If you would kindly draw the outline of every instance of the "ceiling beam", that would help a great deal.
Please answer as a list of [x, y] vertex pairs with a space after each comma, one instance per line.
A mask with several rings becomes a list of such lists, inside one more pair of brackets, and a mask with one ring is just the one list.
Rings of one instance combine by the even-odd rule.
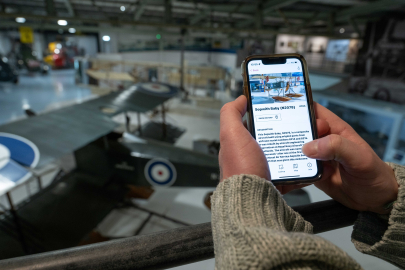
[[[111, 26], [112, 27], [98, 26], [74, 26], [77, 31], [94, 33], [101, 32], [105, 33], [110, 32], [126, 34], [135, 34], [150, 35], [155, 38], [155, 32], [152, 33], [150, 30], [142, 30], [130, 28], [121, 27], [117, 27]], [[54, 24], [48, 23], [30, 23], [29, 26], [34, 30], [41, 31], [46, 30], [50, 30], [57, 31], [63, 29], [67, 32], [69, 28], [68, 26], [62, 27]], [[221, 34], [210, 32], [192, 32], [188, 31], [185, 35], [187, 37], [213, 37], [221, 39], [228, 39], [228, 36], [225, 34]], [[7, 30], [11, 27], [19, 28], [22, 25], [13, 21], [1, 23], [0, 28]], [[179, 37], [181, 33], [176, 32], [160, 30], [159, 33], [166, 37]], [[268, 35], [259, 38], [262, 40], [272, 40], [267, 37]]]
[[333, 34], [334, 32], [335, 27], [336, 23], [336, 13], [330, 13], [329, 19], [328, 22], [328, 30], [330, 34]]
[[166, 23], [170, 23], [172, 20], [172, 1], [170, 0], [164, 0], [165, 9], [165, 13], [164, 18], [165, 16], [165, 21]]
[[263, 26], [263, 16], [264, 0], [259, 0], [258, 5], [257, 3], [256, 11], [255, 26], [258, 30], [259, 29]]
[[[282, 8], [290, 5], [296, 2], [301, 1], [299, 0], [287, 0], [283, 1], [277, 0], [269, 0], [263, 4], [264, 9], [262, 12], [262, 16], [264, 17], [269, 13], [273, 11], [278, 10]], [[255, 22], [255, 18], [250, 18], [252, 19], [248, 19], [237, 24], [237, 27], [245, 27]]]
[[337, 13], [336, 20], [338, 22], [346, 22], [351, 18], [367, 15], [376, 12], [390, 10], [403, 6], [405, 6], [405, 1], [403, 0], [376, 0], [378, 1], [371, 2], [366, 4], [354, 6], [349, 8], [347, 8]]
[[232, 18], [234, 14], [238, 12], [243, 5], [245, 3], [238, 3], [240, 4], [236, 5], [234, 9], [229, 13], [229, 17]]
[[70, 1], [71, 0], [62, 0], [60, 1], [64, 2], [65, 5], [67, 10], [68, 10], [69, 16], [75, 17], [73, 16], [75, 16], [75, 13], [72, 5]]
[[195, 25], [196, 24], [207, 17], [209, 14], [210, 16], [210, 11], [211, 10], [207, 9], [200, 12], [200, 13], [191, 18], [189, 22], [191, 25]]
[[100, 7], [96, 5], [96, 1], [95, 0], [91, 0], [91, 5], [98, 11], [100, 11]]
[[301, 0], [287, 0], [283, 1], [277, 0], [269, 0], [271, 1], [267, 1], [264, 5], [265, 9], [263, 10], [263, 14], [265, 15], [275, 10], [280, 9], [284, 7], [288, 6], [297, 2]]
[[279, 9], [277, 11], [283, 19], [284, 22], [287, 27], [290, 28], [290, 23], [288, 19], [283, 12]]
[[315, 12], [314, 12], [312, 16], [302, 24], [301, 24], [297, 30], [298, 32], [310, 25], [318, 16], [320, 13], [321, 12], [317, 11]]
[[[189, 29], [194, 31], [203, 31], [215, 33], [217, 32], [222, 33], [234, 33], [239, 35], [250, 34], [261, 34], [265, 35], [282, 33], [285, 34], [297, 34], [296, 32], [288, 31], [278, 31], [274, 29], [265, 28], [259, 29], [230, 27], [211, 27], [199, 25], [182, 24], [170, 23], [158, 22], [160, 23], [152, 22], [147, 22], [127, 20], [120, 21], [104, 19], [94, 19], [87, 17], [72, 17], [54, 16], [36, 15], [28, 13], [10, 13], [0, 12], [0, 17], [6, 18], [10, 18], [21, 17], [34, 19], [43, 21], [43, 23], [49, 22], [53, 22], [56, 20], [63, 19], [68, 20], [70, 27], [76, 27], [74, 23], [81, 23], [85, 22], [97, 25], [102, 24], [106, 24], [124, 26], [122, 25], [137, 26], [146, 26], [155, 27], [163, 29], [172, 28], [182, 28]], [[324, 36], [332, 36], [328, 33], [324, 32], [318, 33], [305, 33], [305, 35], [311, 35], [309, 34]], [[54, 26], [56, 27], [65, 29], [64, 28], [56, 25]], [[31, 25], [30, 23], [26, 23], [27, 26]], [[0, 25], [0, 28], [3, 24], [3, 21]]]
[[52, 0], [45, 0], [45, 6], [47, 14], [47, 15], [51, 16], [55, 16], [56, 15], [56, 11], [54, 1]]
[[344, 6], [357, 5], [361, 5], [363, 0], [305, 0], [305, 2], [313, 3], [316, 4], [320, 4], [338, 6]]
[[[123, 20], [124, 14], [133, 17], [139, 2], [135, 2], [132, 0], [132, 4], [127, 7], [124, 13], [120, 12], [119, 9], [120, 5], [127, 5], [122, 2], [117, 1], [115, 6], [106, 5], [107, 2], [111, 4], [113, 3], [109, 1], [100, 1], [88, 0], [81, 3], [77, 2], [77, 0], [70, 0], [70, 1], [74, 8], [76, 14], [87, 16], [99, 15], [98, 18], [103, 14], [107, 19], [110, 15]], [[254, 18], [254, 14], [243, 12], [248, 6], [243, 2], [229, 7], [229, 11], [211, 11], [213, 18], [227, 21], [231, 20], [235, 23], [243, 22], [248, 19]], [[172, 0], [172, 12], [173, 18], [178, 17], [184, 18], [186, 16], [191, 18], [198, 15], [199, 11], [211, 9], [207, 7], [201, 7], [200, 3], [197, 3], [195, 8], [180, 8], [176, 7], [179, 2]], [[312, 12], [308, 12], [290, 11], [288, 9], [282, 9], [284, 14], [288, 17], [291, 24], [299, 24], [303, 21], [311, 17]], [[150, 13], [154, 12], [158, 16], [162, 16], [164, 13], [164, 5], [160, 5], [152, 4], [155, 2], [148, 1], [144, 11]], [[36, 10], [30, 8], [34, 7], [31, 4], [38, 3], [42, 4], [41, 2], [36, 2], [23, 6], [21, 10], [17, 13], [31, 13], [45, 15], [34, 11], [44, 12], [43, 5], [40, 5]], [[264, 22], [281, 22], [282, 20], [278, 13], [274, 11], [263, 17]], [[325, 19], [327, 13], [323, 13], [319, 15], [319, 19]], [[235, 7], [241, 11], [232, 13], [232, 18], [230, 18], [231, 14], [230, 14]], [[19, 6], [15, 4], [7, 4], [14, 8]], [[62, 12], [67, 9], [63, 6], [63, 9], [58, 9], [57, 11]], [[97, 12], [101, 14], [93, 14]], [[145, 18], [141, 17], [141, 21]], [[17, 1], [23, 1], [21, 0], [14, 0]]]
[[349, 20], [350, 24], [354, 27], [353, 28], [358, 35], [359, 38], [362, 38], [363, 36], [363, 35], [357, 23], [354, 18], [350, 18]]
[[146, 5], [146, 4], [148, 0], [140, 0], [138, 4], [137, 9], [136, 9], [134, 17], [134, 21], [139, 21], [145, 9]]
[[[155, 34], [148, 30], [140, 30], [131, 28], [127, 28], [110, 26], [87, 26], [79, 25], [74, 27], [77, 31], [94, 33], [101, 32], [112, 32], [116, 33], [135, 34], [142, 34], [144, 35], [151, 34], [153, 37]], [[71, 26], [59, 26], [55, 24], [49, 23], [31, 23], [27, 25], [29, 25], [32, 29], [37, 30], [52, 30], [57, 31], [61, 29], [65, 30], [66, 33]], [[22, 25], [12, 21], [8, 22], [5, 22], [1, 24], [0, 28], [8, 29], [11, 27], [18, 27]], [[179, 36], [179, 34], [174, 32], [168, 31], [159, 31], [159, 33], [165, 36]]]
[[236, 24], [237, 29], [238, 28], [242, 27], [246, 27], [250, 25], [254, 22], [254, 19], [249, 19], [245, 20]]

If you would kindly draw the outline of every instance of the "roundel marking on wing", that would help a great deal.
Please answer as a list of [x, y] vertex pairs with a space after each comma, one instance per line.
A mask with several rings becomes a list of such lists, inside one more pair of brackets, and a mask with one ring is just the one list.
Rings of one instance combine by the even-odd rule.
[[151, 185], [156, 186], [170, 186], [175, 182], [177, 177], [177, 173], [176, 169], [173, 164], [169, 161], [165, 159], [160, 158], [156, 158], [148, 161], [145, 166], [144, 171], [145, 177]]
[[0, 132], [0, 144], [7, 148], [10, 152], [10, 159], [23, 165], [29, 167], [34, 168], [38, 164], [40, 155], [39, 150], [35, 144], [29, 140], [23, 137], [14, 134], [4, 133]]
[[136, 86], [136, 90], [146, 94], [149, 95], [165, 98], [169, 98], [174, 96], [178, 94], [179, 90], [180, 91], [178, 87], [175, 87], [168, 84], [158, 83], [138, 83]]
[[32, 176], [32, 173], [26, 168], [34, 168], [38, 163], [40, 155], [37, 146], [27, 139], [17, 135], [6, 133], [0, 133], [0, 190], [12, 187], [18, 182], [22, 182]]
[[168, 86], [156, 83], [144, 83], [140, 86], [146, 90], [157, 93], [168, 93], [170, 92], [170, 88]]

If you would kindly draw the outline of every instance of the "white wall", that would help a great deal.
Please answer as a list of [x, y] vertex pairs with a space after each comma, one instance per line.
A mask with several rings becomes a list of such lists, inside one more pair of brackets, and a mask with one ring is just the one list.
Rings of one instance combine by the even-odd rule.
[[309, 36], [311, 37], [307, 37], [305, 43], [305, 51], [308, 51], [309, 47], [311, 47], [312, 52], [316, 53], [321, 51], [325, 52], [328, 42], [329, 39], [327, 37], [317, 36]]
[[[100, 31], [99, 34], [100, 49], [102, 53], [118, 53], [118, 48], [119, 36], [120, 38], [119, 33], [117, 33], [106, 31]], [[106, 35], [110, 36], [110, 41], [106, 42], [102, 40], [103, 35], [104, 36]]]
[[[179, 45], [180, 35], [166, 35], [162, 33], [162, 40], [157, 40], [155, 35], [160, 31], [151, 30], [150, 34], [117, 32], [107, 31], [100, 31], [99, 36], [101, 47], [101, 53], [112, 54], [107, 56], [98, 55], [104, 59], [119, 60], [120, 56], [115, 55], [119, 53], [119, 47], [125, 47], [125, 45], [131, 45], [140, 49], [149, 43], [156, 43], [160, 42], [163, 44], [170, 42], [170, 43]], [[199, 51], [185, 51], [185, 58], [187, 65], [200, 65], [219, 66], [227, 68], [234, 69], [236, 64], [236, 53], [211, 52]], [[167, 63], [180, 64], [180, 51], [161, 51], [157, 50], [155, 51], [144, 51], [122, 52], [122, 60], [135, 61], [140, 61], [163, 62]], [[214, 45], [216, 41], [220, 41], [220, 48], [225, 48], [229, 47], [229, 40], [223, 39], [217, 39], [213, 38], [211, 44]], [[101, 39], [105, 35], [110, 36], [110, 41], [106, 42]], [[187, 39], [185, 41], [186, 45], [193, 40]]]
[[[324, 51], [326, 50], [329, 39], [327, 37], [317, 36], [312, 36], [306, 37], [301, 35], [297, 35], [279, 34], [277, 36], [275, 48], [275, 53], [297, 53], [295, 52], [302, 53], [307, 52], [311, 43], [312, 47], [312, 52], [318, 52], [322, 49]], [[292, 45], [296, 42], [298, 46], [296, 48], [288, 45]]]
[[11, 47], [12, 45], [10, 40], [5, 33], [0, 33], [0, 54], [2, 55], [6, 55], [11, 49]]
[[[275, 52], [276, 54], [287, 53], [302, 53], [304, 50], [304, 46], [305, 36], [297, 35], [293, 35], [279, 34], [277, 36], [275, 48]], [[295, 43], [297, 43], [298, 46], [295, 48], [288, 45], [290, 45]]]
[[[119, 44], [124, 45], [140, 43], [144, 43], [148, 41], [157, 41], [155, 36], [158, 31], [154, 30], [151, 34], [147, 34], [131, 33], [125, 32], [103, 31], [99, 31], [99, 38], [101, 46], [101, 52], [106, 53], [119, 53]], [[168, 36], [164, 36], [164, 40], [177, 40], [179, 37]], [[102, 40], [102, 37], [106, 35], [110, 37], [110, 41], [107, 42]]]
[[[180, 65], [180, 51], [143, 51], [139, 52], [131, 52], [108, 54], [98, 54], [97, 58], [101, 59], [134, 61], [147, 62], [167, 63], [176, 64]], [[210, 66], [219, 66], [231, 70], [235, 69], [236, 61], [236, 53], [212, 52], [206, 52], [186, 51], [184, 56], [186, 61], [187, 65]]]

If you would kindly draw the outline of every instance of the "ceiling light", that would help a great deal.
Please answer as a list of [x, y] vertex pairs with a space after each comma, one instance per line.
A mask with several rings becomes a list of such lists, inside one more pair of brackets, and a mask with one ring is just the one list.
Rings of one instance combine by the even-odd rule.
[[125, 6], [121, 6], [120, 9], [123, 13], [126, 9]]
[[58, 25], [65, 26], [69, 23], [65, 20], [58, 20]]
[[339, 32], [342, 34], [346, 31], [345, 30], [344, 28], [340, 28]]
[[76, 31], [76, 29], [74, 28], [70, 28], [68, 29], [69, 33], [75, 33]]
[[110, 41], [110, 36], [106, 35], [105, 35], [102, 37], [103, 41], [107, 41], [106, 42]]
[[17, 23], [25, 23], [26, 21], [27, 20], [23, 17], [18, 17], [15, 19]]

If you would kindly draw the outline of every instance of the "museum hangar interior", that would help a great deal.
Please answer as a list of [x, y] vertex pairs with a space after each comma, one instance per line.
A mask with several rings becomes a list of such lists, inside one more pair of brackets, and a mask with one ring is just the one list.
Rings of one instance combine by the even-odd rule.
[[[244, 87], [241, 64], [246, 57], [253, 55], [300, 54], [306, 59], [314, 101], [326, 107], [351, 125], [383, 161], [405, 165], [405, 2], [397, 0], [253, 0], [202, 0], [0, 0], [0, 269], [18, 269], [30, 265], [36, 269], [215, 269], [215, 259], [211, 228], [211, 196], [221, 178], [218, 165], [220, 116], [222, 106], [243, 94]], [[399, 269], [388, 262], [358, 252], [351, 242], [350, 237], [357, 212], [343, 207], [313, 185], [283, 195], [286, 202], [314, 224], [315, 232], [347, 252], [365, 269]], [[268, 89], [265, 76], [258, 76], [256, 83], [249, 84], [253, 95], [277, 103], [295, 99]]]

